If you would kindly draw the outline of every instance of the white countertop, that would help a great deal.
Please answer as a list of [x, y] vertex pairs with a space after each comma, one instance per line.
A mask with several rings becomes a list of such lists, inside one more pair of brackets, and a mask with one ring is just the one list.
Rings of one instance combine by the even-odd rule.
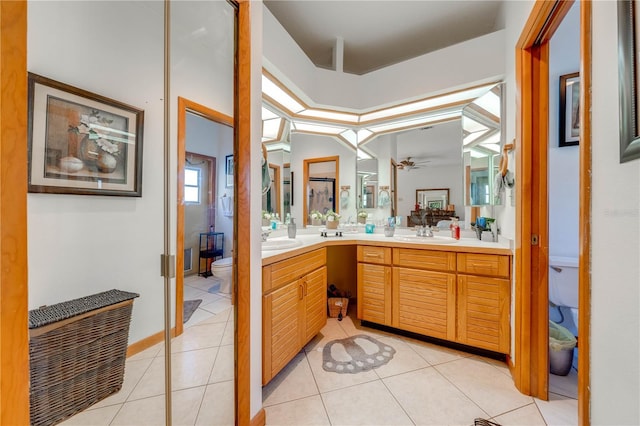
[[[407, 241], [395, 237], [410, 236], [416, 235], [412, 228], [397, 228], [394, 237], [386, 237], [381, 229], [376, 228], [376, 232], [369, 234], [359, 230], [356, 232], [337, 229], [342, 232], [342, 237], [335, 237], [336, 230], [327, 230], [328, 237], [321, 237], [320, 232], [326, 229], [322, 227], [308, 227], [297, 230], [296, 240], [300, 243], [296, 247], [274, 250], [262, 250], [262, 257], [263, 261], [270, 258], [290, 252], [299, 251], [303, 252], [313, 248], [330, 245], [361, 244], [380, 243], [384, 245], [389, 245], [401, 247], [418, 248], [453, 251], [463, 251], [467, 249], [476, 252], [486, 250], [491, 253], [512, 254], [513, 249], [511, 240], [500, 238], [498, 242], [480, 241], [475, 236], [471, 237], [473, 231], [465, 230], [461, 239], [453, 242], [430, 244], [430, 237], [423, 237], [416, 241]], [[289, 240], [285, 230], [275, 230], [267, 240], [279, 240], [284, 241]], [[435, 237], [450, 237], [450, 233], [446, 231], [434, 232]]]

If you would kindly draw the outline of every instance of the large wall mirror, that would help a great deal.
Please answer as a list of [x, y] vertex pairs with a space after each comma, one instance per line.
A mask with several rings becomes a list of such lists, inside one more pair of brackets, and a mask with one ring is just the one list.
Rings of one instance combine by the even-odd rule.
[[270, 151], [267, 148], [267, 157], [269, 177], [271, 184], [262, 196], [262, 210], [271, 213], [277, 213], [280, 218], [284, 219], [290, 211], [291, 197], [291, 181], [290, 154], [287, 147], [280, 146], [278, 149], [274, 149]]
[[263, 195], [262, 204], [262, 210], [274, 213], [279, 217], [281, 215], [282, 209], [280, 197], [281, 191], [281, 166], [269, 162], [268, 168], [270, 183], [271, 183], [269, 187]]
[[312, 213], [318, 212], [323, 215], [330, 211], [338, 212], [338, 208], [336, 200], [338, 194], [339, 176], [339, 156], [334, 157], [308, 158], [303, 160], [304, 186], [305, 194], [304, 209], [303, 214], [305, 221], [308, 225], [313, 224]]
[[368, 155], [364, 156], [363, 150], [359, 150], [356, 166], [356, 175], [357, 208], [360, 210], [365, 209], [372, 209], [376, 207], [378, 200], [378, 160]]
[[[271, 152], [286, 146], [289, 156], [289, 170], [284, 167], [286, 160], [281, 162], [281, 193], [282, 213], [287, 211], [286, 200], [300, 200], [289, 204], [291, 216], [304, 217], [298, 224], [309, 224], [309, 212], [317, 209], [315, 196], [325, 193], [323, 185], [319, 194], [316, 187], [324, 182], [317, 181], [302, 164], [305, 160], [334, 156], [340, 157], [339, 181], [326, 187], [336, 203], [321, 208], [341, 209], [342, 222], [355, 222], [359, 213], [365, 211], [370, 219], [381, 221], [392, 215], [400, 218], [400, 225], [413, 226], [409, 218], [419, 201], [415, 197], [427, 188], [448, 188], [448, 195], [441, 205], [446, 214], [465, 220], [465, 206], [494, 204], [497, 198], [492, 186], [499, 164], [504, 124], [503, 83], [482, 87], [471, 100], [459, 108], [460, 115], [426, 126], [392, 131], [358, 142], [359, 133], [349, 144], [338, 135], [322, 135], [305, 133], [284, 114], [280, 114], [281, 123], [272, 122], [272, 129], [284, 129], [284, 133], [273, 130], [272, 140], [266, 144], [269, 151], [269, 161], [273, 163]], [[292, 187], [285, 190], [286, 182]], [[265, 107], [274, 108], [266, 102]]]
[[494, 205], [498, 199], [493, 183], [499, 166], [500, 154], [503, 142], [503, 129], [504, 122], [501, 118], [504, 114], [504, 84], [499, 84], [462, 109], [462, 130], [464, 169], [463, 175], [465, 196], [465, 205], [473, 206]]

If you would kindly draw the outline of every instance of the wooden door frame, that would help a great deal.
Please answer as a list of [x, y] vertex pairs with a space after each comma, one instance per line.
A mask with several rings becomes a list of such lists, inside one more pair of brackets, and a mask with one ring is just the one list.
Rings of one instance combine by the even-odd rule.
[[[208, 120], [233, 128], [234, 121], [232, 117], [182, 97], [178, 97], [177, 157], [177, 224], [176, 247], [176, 280], [175, 331], [176, 336], [182, 334], [184, 328], [183, 321], [184, 285], [184, 218], [185, 214], [184, 209], [184, 175], [186, 160], [186, 119], [187, 113], [191, 113]], [[209, 187], [208, 203], [216, 203], [216, 187]], [[210, 172], [215, 173], [215, 168]]]
[[[516, 210], [515, 358], [512, 370], [515, 384], [521, 392], [546, 400], [548, 396], [548, 215], [547, 180], [549, 86], [548, 77], [549, 41], [572, 5], [572, 1], [535, 2], [516, 47], [516, 134], [519, 140], [516, 144], [516, 180], [518, 199]], [[591, 135], [590, 121], [591, 98], [591, 0], [581, 1], [580, 20], [581, 130], [580, 139], [579, 278], [579, 322], [578, 326], [580, 347], [578, 378], [578, 412], [579, 424], [589, 424], [589, 377], [590, 259]], [[538, 245], [532, 243], [532, 235], [538, 235]]]
[[[339, 156], [329, 156], [327, 157], [323, 157], [307, 159], [303, 159], [303, 182], [302, 186], [303, 196], [303, 227], [307, 228], [308, 222], [308, 217], [309, 213], [308, 208], [308, 202], [307, 185], [309, 177], [309, 165], [315, 163], [327, 162], [334, 161], [336, 169], [335, 175], [336, 183], [336, 191], [338, 191], [339, 185]], [[335, 212], [339, 214], [339, 203], [335, 202]]]
[[28, 314], [27, 221], [27, 79], [27, 1], [11, 2], [0, 2], [0, 109], [0, 243], [2, 255], [0, 259], [0, 374], [2, 378], [0, 388], [0, 424], [29, 425], [29, 355], [27, 319]]

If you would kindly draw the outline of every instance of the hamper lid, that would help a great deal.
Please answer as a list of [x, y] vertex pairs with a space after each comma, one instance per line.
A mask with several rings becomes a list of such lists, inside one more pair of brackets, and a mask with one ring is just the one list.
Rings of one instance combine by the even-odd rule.
[[29, 311], [29, 329], [40, 327], [52, 323], [69, 318], [97, 309], [139, 297], [139, 294], [113, 289], [108, 291], [76, 299], [34, 309]]

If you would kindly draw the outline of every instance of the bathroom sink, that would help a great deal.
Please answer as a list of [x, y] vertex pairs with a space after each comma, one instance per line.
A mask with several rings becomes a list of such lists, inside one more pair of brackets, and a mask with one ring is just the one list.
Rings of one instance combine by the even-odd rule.
[[429, 237], [425, 237], [413, 235], [398, 235], [394, 238], [399, 241], [416, 243], [433, 244], [451, 244], [459, 241], [450, 237], [439, 236]]
[[302, 246], [302, 241], [297, 239], [284, 239], [282, 240], [268, 240], [262, 242], [262, 250], [280, 250], [297, 247]]

